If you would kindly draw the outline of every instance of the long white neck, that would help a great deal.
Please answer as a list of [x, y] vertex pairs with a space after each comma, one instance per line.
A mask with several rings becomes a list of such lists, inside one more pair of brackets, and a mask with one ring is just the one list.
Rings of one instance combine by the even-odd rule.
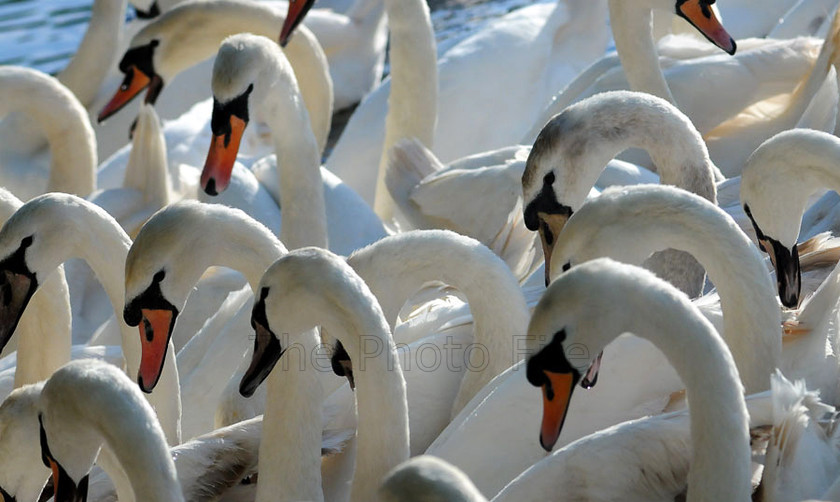
[[652, 13], [650, 9], [626, 0], [609, 0], [610, 22], [617, 51], [621, 60], [623, 69], [632, 90], [648, 93], [657, 96], [677, 105], [660, 69], [658, 57], [652, 33]]
[[78, 418], [96, 428], [120, 464], [130, 482], [137, 501], [149, 500], [183, 502], [183, 495], [165, 437], [153, 410], [140, 396], [139, 389], [129, 393], [123, 388], [111, 385], [107, 379], [97, 381], [97, 388], [82, 387], [74, 395], [78, 411]]
[[86, 111], [72, 93], [54, 78], [36, 71], [19, 67], [0, 68], [0, 117], [15, 111], [21, 111], [34, 120], [41, 128], [49, 144], [51, 155], [51, 163], [47, 191], [64, 191], [85, 197], [96, 188], [95, 174], [97, 163], [95, 136]]
[[[615, 254], [631, 253], [638, 263], [653, 252], [667, 248], [683, 250], [693, 255], [706, 269], [719, 294], [724, 321], [724, 338], [732, 353], [747, 392], [752, 393], [769, 389], [771, 372], [781, 363], [781, 318], [772, 283], [757, 249], [729, 216], [717, 207], [681, 191], [642, 186], [630, 190], [606, 192], [593, 202], [596, 206], [587, 205], [569, 221], [583, 214], [587, 206], [597, 208], [577, 221], [587, 227], [595, 221], [601, 222], [601, 229], [615, 239], [614, 247], [626, 242], [625, 249], [612, 247]], [[561, 238], [557, 246], [564, 245]], [[621, 203], [611, 203], [619, 198]]]
[[[200, 2], [188, 2], [177, 6], [141, 31], [135, 38], [152, 39], [156, 37], [169, 37], [171, 41], [155, 60], [156, 69], [166, 80], [173, 78], [180, 72], [216, 54], [220, 44], [226, 37], [239, 33], [251, 33], [276, 40], [286, 16], [268, 6], [259, 3], [231, 0], [207, 0]], [[299, 26], [295, 34], [284, 49], [284, 53], [293, 67], [305, 103], [320, 152], [326, 144], [331, 125], [333, 106], [333, 86], [324, 52], [314, 35], [304, 26]]]
[[383, 239], [351, 255], [347, 261], [365, 281], [378, 300], [389, 323], [393, 326], [404, 303], [426, 283], [440, 281], [461, 291], [467, 298], [474, 321], [474, 343], [485, 351], [485, 365], [466, 371], [453, 407], [453, 414], [457, 413], [475, 393], [494, 377], [515, 363], [514, 337], [525, 332], [530, 315], [518, 283], [505, 263], [478, 241], [447, 231], [432, 230], [408, 232]]
[[[320, 167], [320, 151], [308, 123], [307, 111], [302, 104], [295, 85], [269, 94], [259, 106], [268, 122], [276, 147], [280, 197], [282, 208], [281, 240], [291, 249], [311, 246], [327, 248], [326, 209]], [[272, 66], [261, 76], [276, 81], [275, 74], [283, 67]]]
[[[539, 334], [553, 333], [570, 325], [560, 326], [550, 318], [573, 318], [574, 331], [568, 330], [567, 344], [583, 344], [596, 353], [621, 333], [630, 332], [651, 341], [664, 353], [685, 385], [690, 405], [693, 452], [689, 474], [687, 500], [750, 500], [750, 457], [748, 416], [742, 390], [731, 354], [713, 327], [687, 299], [672, 287], [639, 269], [602, 260], [583, 265], [558, 281], [557, 287], [550, 287], [535, 311], [530, 327], [550, 325], [550, 330], [539, 330]], [[607, 273], [606, 266], [618, 272]], [[586, 274], [601, 267], [605, 267], [595, 273]]]
[[378, 173], [374, 204], [375, 213], [387, 224], [393, 219], [394, 203], [384, 183], [391, 148], [399, 139], [415, 137], [431, 149], [437, 118], [437, 98], [438, 84], [436, 60], [436, 46], [428, 5], [422, 0], [384, 0], [391, 35], [390, 41], [391, 86], [385, 136]]
[[310, 330], [295, 337], [295, 346], [290, 348], [266, 379], [266, 399], [259, 462], [267, 476], [258, 484], [256, 500], [260, 502], [287, 501], [292, 502], [303, 500], [323, 501], [320, 451], [322, 435], [321, 407], [323, 400], [322, 389], [317, 375], [309, 365], [309, 356], [313, 353], [319, 342], [316, 331]]
[[[363, 355], [363, 360], [357, 358], [353, 360], [353, 371], [358, 415], [356, 460], [350, 500], [354, 502], [376, 500], [376, 494], [382, 479], [389, 471], [409, 457], [409, 424], [405, 382], [394, 342], [387, 323], [373, 296], [369, 293], [358, 298], [356, 305], [346, 304], [349, 308], [335, 316], [326, 316], [322, 325], [339, 339], [352, 359], [357, 355]], [[371, 347], [376, 347], [376, 357], [371, 357]]]
[[84, 106], [92, 105], [102, 83], [114, 64], [120, 44], [121, 31], [125, 20], [126, 0], [98, 0], [93, 3], [90, 21], [86, 33], [75, 55], [67, 66], [58, 76], [58, 80], [70, 89]]
[[17, 326], [14, 336], [18, 337], [17, 360], [14, 385], [15, 388], [45, 380], [56, 370], [70, 360], [72, 336], [71, 329], [72, 317], [70, 309], [69, 292], [62, 265], [47, 276], [31, 299]]

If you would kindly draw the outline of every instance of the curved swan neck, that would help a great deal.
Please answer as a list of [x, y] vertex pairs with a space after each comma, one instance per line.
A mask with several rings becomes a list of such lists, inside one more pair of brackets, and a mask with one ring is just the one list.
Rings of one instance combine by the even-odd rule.
[[[144, 43], [149, 40], [166, 38], [168, 43], [159, 45], [160, 53], [155, 59], [156, 71], [166, 83], [180, 72], [216, 54], [220, 44], [226, 37], [240, 33], [251, 33], [275, 40], [285, 19], [283, 14], [267, 6], [258, 3], [232, 0], [207, 0], [200, 2], [188, 2], [180, 4], [143, 29], [134, 37], [133, 42]], [[299, 26], [295, 36], [291, 37], [284, 51], [295, 72], [303, 98], [310, 115], [311, 127], [321, 152], [326, 144], [331, 125], [333, 106], [333, 86], [324, 52], [314, 35], [304, 26]]]
[[[575, 268], [551, 284], [535, 310], [528, 336], [552, 334], [565, 328], [567, 335], [564, 346], [575, 343], [586, 344], [592, 352], [597, 352], [621, 333], [630, 332], [649, 340], [662, 351], [685, 384], [690, 403], [691, 427], [694, 449], [688, 480], [687, 500], [749, 500], [751, 491], [748, 416], [738, 375], [729, 350], [711, 325], [689, 301], [687, 297], [649, 273], [637, 268], [605, 260], [598, 260]], [[573, 319], [564, 325], [550, 318], [569, 318]]]
[[401, 139], [415, 137], [428, 147], [432, 147], [437, 118], [437, 95], [438, 89], [436, 45], [428, 5], [422, 0], [385, 0], [390, 33], [391, 86], [384, 141], [380, 159], [374, 203], [374, 211], [388, 225], [393, 217], [395, 204], [385, 184], [390, 149]]
[[453, 410], [457, 412], [474, 393], [491, 379], [515, 363], [515, 337], [524, 333], [530, 315], [519, 285], [504, 262], [479, 242], [448, 231], [433, 230], [408, 232], [383, 239], [351, 255], [347, 261], [365, 281], [379, 301], [388, 322], [393, 325], [403, 304], [428, 282], [440, 281], [457, 289], [466, 296], [474, 321], [474, 344], [481, 347], [487, 358], [480, 370], [466, 370]]
[[260, 287], [269, 289], [265, 302], [267, 316], [274, 330], [296, 332], [319, 324], [341, 342], [352, 362], [358, 414], [356, 461], [350, 499], [355, 502], [376, 500], [376, 493], [383, 476], [409, 456], [408, 414], [405, 383], [395, 345], [386, 321], [376, 300], [362, 279], [339, 257], [325, 250], [308, 248], [293, 252], [279, 260], [266, 271]]
[[564, 166], [553, 173], [559, 180], [554, 186], [558, 201], [578, 211], [608, 162], [621, 152], [631, 147], [644, 148], [654, 160], [662, 183], [677, 186], [697, 194], [712, 202], [716, 202], [715, 177], [720, 173], [711, 161], [704, 141], [687, 117], [674, 106], [658, 98], [643, 93], [628, 91], [615, 91], [601, 94], [571, 106], [551, 120], [542, 130], [530, 154], [523, 179], [526, 200], [532, 200], [542, 187], [542, 180], [535, 179], [542, 164]]
[[[734, 357], [747, 393], [769, 390], [771, 372], [781, 361], [781, 321], [772, 283], [757, 249], [729, 216], [717, 207], [683, 191], [663, 186], [640, 186], [606, 191], [597, 199], [586, 205], [569, 220], [568, 228], [577, 218], [578, 224], [567, 235], [565, 228], [562, 234], [567, 237], [558, 239], [558, 249], [569, 244], [568, 236], [579, 229], [600, 227], [600, 235], [610, 234], [614, 246], [616, 242], [625, 243], [625, 249], [614, 247], [614, 254], [633, 253], [639, 263], [651, 253], [667, 248], [678, 249], [692, 254], [706, 269], [719, 294], [724, 321], [724, 337]], [[564, 254], [555, 250], [552, 260]]]
[[[321, 408], [323, 397], [318, 377], [312, 368], [305, 368], [309, 362], [307, 358], [315, 350], [319, 341], [315, 330], [309, 330], [295, 337], [296, 347], [292, 347], [289, 354], [282, 358], [266, 380], [266, 398], [262, 438], [260, 442], [259, 461], [268, 476], [258, 484], [256, 501], [265, 502], [280, 500], [292, 502], [302, 500], [323, 501], [320, 452], [322, 436], [321, 425]], [[290, 412], [290, 405], [294, 406], [294, 412]]]
[[742, 173], [742, 200], [750, 209], [757, 223], [765, 234], [778, 240], [790, 250], [796, 242], [800, 233], [802, 217], [810, 197], [823, 188], [827, 188], [840, 192], [840, 166], [836, 163], [840, 155], [840, 140], [831, 134], [805, 129], [795, 129], [778, 134], [761, 145], [749, 158]]
[[58, 80], [74, 93], [81, 103], [85, 106], [92, 104], [102, 83], [114, 64], [120, 44], [121, 29], [125, 19], [126, 0], [98, 0], [93, 3], [90, 21], [85, 35], [74, 56], [66, 67], [58, 76]]
[[626, 76], [631, 89], [655, 95], [677, 105], [660, 69], [658, 56], [652, 34], [652, 13], [650, 8], [641, 7], [625, 0], [609, 0], [610, 23], [617, 50]]
[[[258, 77], [269, 83], [274, 91], [268, 94], [261, 104], [256, 103], [268, 124], [276, 146], [280, 197], [282, 208], [281, 240], [292, 250], [308, 246], [327, 248], [326, 210], [323, 185], [320, 168], [320, 150], [309, 126], [308, 114], [300, 98], [300, 91], [287, 63], [283, 60], [282, 51], [276, 50], [271, 53], [276, 59], [263, 62], [265, 69]], [[289, 85], [278, 85], [280, 81]]]
[[54, 78], [34, 70], [17, 67], [0, 68], [0, 117], [14, 111], [21, 111], [31, 117], [41, 128], [49, 144], [51, 156], [51, 163], [47, 191], [64, 191], [85, 197], [96, 188], [95, 172], [97, 164], [95, 136], [86, 111], [72, 93]]
[[[98, 368], [85, 368], [94, 375], [85, 375], [83, 371], [64, 382], [51, 385], [55, 377], [46, 383], [42, 397], [42, 407], [44, 411], [44, 423], [51, 439], [60, 434], [62, 428], [59, 421], [75, 422], [74, 429], [88, 428], [110, 447], [131, 482], [136, 500], [152, 500], [182, 502], [183, 498], [174, 465], [163, 432], [151, 407], [142, 396], [138, 388], [119, 370], [104, 371], [100, 363]], [[72, 363], [56, 375], [68, 375], [67, 367], [78, 371], [89, 360], [81, 364]]]

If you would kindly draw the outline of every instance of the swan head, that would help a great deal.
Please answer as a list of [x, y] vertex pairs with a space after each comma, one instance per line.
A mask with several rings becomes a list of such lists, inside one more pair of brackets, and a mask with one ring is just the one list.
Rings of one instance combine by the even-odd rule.
[[[39, 414], [38, 419], [40, 431], [39, 432], [42, 460], [44, 465], [52, 471], [54, 500], [57, 502], [85, 502], [87, 498], [88, 485], [89, 481], [89, 472], [80, 475], [77, 479], [70, 475], [66, 469], [55, 459], [49, 447], [49, 444], [43, 424], [43, 416]], [[93, 455], [88, 457], [91, 466], [98, 450]], [[85, 465], [83, 461], [78, 465]]]
[[526, 336], [526, 376], [529, 383], [542, 389], [543, 397], [543, 416], [540, 434], [541, 445], [549, 452], [560, 435], [573, 391], [607, 344], [622, 332], [633, 331], [631, 315], [608, 315], [615, 310], [622, 314], [642, 287], [655, 285], [660, 290], [673, 292], [663, 296], [669, 299], [678, 297], [682, 294], [647, 271], [635, 266], [619, 263], [607, 258], [600, 258], [575, 267], [554, 280], [548, 287], [534, 310]]
[[164, 78], [155, 70], [155, 55], [160, 52], [160, 41], [156, 38], [149, 40], [143, 40], [142, 31], [133, 40], [131, 45], [123, 56], [119, 63], [118, 68], [124, 76], [122, 83], [113, 96], [100, 112], [97, 119], [100, 123], [116, 113], [137, 96], [143, 90], [148, 88], [145, 102], [151, 104], [155, 103], [164, 86]]
[[[259, 297], [253, 308], [251, 321], [256, 333], [254, 351], [251, 364], [240, 382], [240, 393], [248, 397], [268, 375], [281, 357], [294, 343], [287, 336], [310, 330], [317, 325], [327, 329], [330, 333], [365, 332], [364, 328], [347, 325], [353, 322], [352, 311], [371, 308], [378, 309], [381, 330], [389, 331], [378, 303], [362, 280], [343, 259], [326, 250], [318, 248], [302, 248], [284, 255], [268, 268], [264, 274], [259, 287]], [[342, 367], [339, 376], [346, 376], [352, 383], [352, 368], [347, 357], [333, 355], [331, 360], [334, 370], [337, 363]], [[360, 342], [342, 353], [362, 353]], [[338, 347], [332, 347], [333, 354], [339, 354]]]
[[7, 221], [0, 232], [0, 315], [0, 345], [4, 346], [12, 335], [29, 302], [39, 286], [39, 280], [44, 278], [63, 262], [69, 248], [77, 247], [84, 238], [72, 222], [78, 215], [77, 208], [82, 212], [104, 211], [76, 196], [62, 193], [49, 193], [34, 198], [19, 208]]
[[[298, 89], [291, 67], [277, 44], [267, 38], [250, 34], [238, 34], [225, 39], [219, 49], [213, 68], [212, 85], [214, 103], [211, 121], [212, 140], [200, 180], [202, 189], [209, 195], [216, 195], [226, 189], [230, 182], [232, 171], [243, 133], [249, 122], [250, 110], [257, 102], [268, 108], [272, 114], [282, 116], [290, 112], [282, 105], [286, 100], [273, 99], [267, 104], [266, 99], [271, 92], [272, 97], [281, 97], [278, 89], [288, 86]], [[296, 96], [300, 93], [290, 93]]]
[[798, 306], [800, 298], [801, 279], [797, 243], [801, 228], [801, 219], [812, 196], [833, 180], [832, 171], [840, 150], [840, 143], [835, 136], [824, 132], [805, 129], [793, 129], [777, 134], [763, 143], [750, 155], [742, 171], [741, 194], [741, 203], [754, 228], [760, 248], [768, 254], [776, 271], [779, 297], [784, 306], [794, 308]]
[[38, 418], [38, 400], [44, 383], [40, 383], [21, 387], [13, 391], [0, 406], [0, 460], [0, 493], [3, 501], [24, 500], [37, 500], [49, 476], [49, 470], [43, 466], [38, 441], [39, 433]]
[[[727, 32], [716, 15], [712, 6], [716, 0], [676, 0], [675, 4], [665, 6], [674, 10], [676, 14], [684, 19], [702, 34], [712, 43], [724, 51], [731, 55], [735, 54], [737, 47], [736, 43], [732, 37]], [[674, 0], [659, 0], [662, 2], [672, 3]]]
[[297, 26], [302, 22], [310, 8], [314, 5], [315, 0], [290, 0], [288, 6], [287, 15], [280, 33], [279, 40], [281, 47], [285, 47], [289, 38]]
[[[127, 255], [125, 271], [125, 303], [123, 317], [128, 326], [139, 326], [142, 351], [138, 382], [143, 391], [151, 392], [159, 379], [165, 359], [166, 351], [176, 321], [193, 287], [208, 267], [208, 261], [200, 258], [208, 257], [209, 253], [203, 252], [212, 238], [206, 234], [222, 216], [232, 210], [226, 207], [192, 201], [183, 201], [163, 208], [150, 218], [137, 235]], [[188, 255], [195, 259], [183, 259]]]

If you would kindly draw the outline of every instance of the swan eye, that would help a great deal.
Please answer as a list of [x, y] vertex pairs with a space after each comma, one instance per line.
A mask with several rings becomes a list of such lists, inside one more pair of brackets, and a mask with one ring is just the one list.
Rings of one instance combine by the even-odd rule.
[[556, 179], [555, 175], [552, 171], [545, 175], [543, 179], [544, 185], [552, 185]]
[[165, 270], [161, 270], [155, 274], [153, 278], [153, 282], [159, 283], [160, 282], [165, 278]]
[[33, 241], [33, 236], [28, 236], [24, 238], [23, 238], [21, 242], [21, 248], [27, 248], [32, 245]]
[[569, 262], [566, 262], [562, 267], [562, 271], [565, 272], [569, 270], [570, 270], [571, 266], [570, 260]]

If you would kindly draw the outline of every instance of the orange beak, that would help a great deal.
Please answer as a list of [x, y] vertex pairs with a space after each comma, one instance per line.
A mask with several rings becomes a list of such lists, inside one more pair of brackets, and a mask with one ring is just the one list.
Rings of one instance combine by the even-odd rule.
[[285, 47], [291, 34], [304, 18], [306, 14], [313, 4], [314, 4], [315, 0], [290, 0], [286, 18], [283, 25], [279, 39], [280, 47]]
[[149, 393], [153, 390], [159, 379], [165, 359], [166, 353], [174, 322], [174, 312], [167, 309], [141, 309], [143, 319], [139, 326], [142, 352], [140, 366], [138, 374], [138, 383], [142, 391]]
[[200, 179], [201, 185], [206, 194], [215, 196], [226, 189], [229, 184], [241, 139], [247, 123], [235, 115], [230, 115], [230, 134], [222, 134], [213, 136], [210, 147]]
[[573, 375], [569, 373], [557, 373], [543, 370], [549, 382], [542, 386], [544, 407], [540, 436], [540, 443], [545, 450], [550, 452], [558, 439], [565, 419], [574, 385]]
[[723, 50], [731, 55], [735, 54], [737, 48], [734, 39], [730, 36], [717, 18], [708, 1], [709, 0], [683, 0], [681, 4], [678, 0], [677, 5], [677, 13], [703, 34], [708, 40]]
[[100, 112], [98, 116], [98, 122], [102, 122], [118, 111], [123, 107], [152, 82], [151, 77], [142, 72], [135, 66], [131, 66], [128, 71], [122, 84], [115, 94]]

